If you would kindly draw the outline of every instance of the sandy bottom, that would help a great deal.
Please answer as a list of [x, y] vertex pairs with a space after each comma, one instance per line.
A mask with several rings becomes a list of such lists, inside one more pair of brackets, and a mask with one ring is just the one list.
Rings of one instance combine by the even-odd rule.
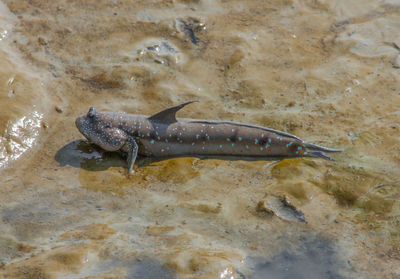
[[[400, 2], [392, 0], [375, 1], [339, 0], [297, 1], [293, 0], [249, 1], [176, 0], [164, 1], [112, 1], [100, 0], [78, 1], [3, 1], [0, 9], [0, 277], [9, 278], [381, 278], [400, 278]], [[105, 152], [85, 141], [74, 125], [75, 118], [93, 106], [100, 111], [120, 111], [147, 115], [188, 100], [200, 100], [179, 113], [179, 117], [233, 121], [255, 124], [292, 133], [307, 141], [345, 150], [335, 156], [336, 162], [308, 158], [261, 161], [227, 160], [220, 158], [204, 159], [189, 157], [166, 159], [138, 158], [135, 175], [128, 176], [125, 160], [119, 154]]]

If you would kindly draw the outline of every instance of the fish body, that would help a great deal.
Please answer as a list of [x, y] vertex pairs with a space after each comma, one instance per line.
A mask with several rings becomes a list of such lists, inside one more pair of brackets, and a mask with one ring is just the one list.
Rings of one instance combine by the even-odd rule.
[[77, 118], [76, 125], [80, 132], [90, 141], [108, 151], [115, 151], [120, 150], [128, 153], [129, 172], [133, 172], [133, 164], [137, 155], [160, 157], [169, 156], [233, 156], [256, 157], [300, 157], [304, 156], [331, 159], [323, 152], [337, 152], [341, 150], [321, 147], [313, 144], [307, 143], [295, 136], [287, 133], [263, 127], [233, 122], [200, 120], [181, 118], [176, 118], [176, 111], [193, 102], [188, 102], [162, 111], [152, 116], [137, 115], [118, 112], [97, 112], [92, 106], [88, 113]]

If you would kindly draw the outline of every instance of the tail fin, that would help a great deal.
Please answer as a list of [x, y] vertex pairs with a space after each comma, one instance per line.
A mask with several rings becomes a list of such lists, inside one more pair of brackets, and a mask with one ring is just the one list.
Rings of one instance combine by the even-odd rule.
[[316, 145], [317, 144], [308, 143], [304, 143], [304, 146], [311, 151], [315, 151], [328, 152], [341, 152], [344, 150], [338, 149], [328, 148]]
[[329, 153], [334, 152], [342, 152], [342, 150], [338, 149], [328, 148], [316, 145], [317, 144], [308, 143], [304, 143], [304, 145], [307, 149], [309, 152], [309, 156], [311, 157], [322, 158], [328, 160], [333, 161], [335, 160], [324, 153], [325, 152]]
[[335, 161], [335, 160], [324, 153], [325, 152], [319, 151], [312, 151], [310, 152], [309, 153], [309, 157], [320, 158], [321, 158], [331, 161]]

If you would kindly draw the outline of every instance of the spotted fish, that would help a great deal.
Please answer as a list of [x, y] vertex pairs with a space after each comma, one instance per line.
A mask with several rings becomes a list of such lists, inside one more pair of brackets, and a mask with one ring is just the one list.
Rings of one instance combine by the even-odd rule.
[[128, 154], [128, 164], [129, 172], [133, 174], [133, 165], [138, 154], [146, 156], [152, 156], [156, 157], [189, 155], [220, 156], [269, 157], [318, 157], [331, 160], [324, 152], [338, 152], [342, 150], [326, 148], [306, 142], [291, 134], [263, 127], [233, 122], [221, 121], [213, 121], [176, 118], [176, 112], [193, 101], [169, 108], [150, 116], [128, 114], [119, 112], [98, 112], [92, 106], [87, 113], [76, 119], [76, 125], [80, 132], [90, 141], [108, 151], [116, 151], [120, 150]]

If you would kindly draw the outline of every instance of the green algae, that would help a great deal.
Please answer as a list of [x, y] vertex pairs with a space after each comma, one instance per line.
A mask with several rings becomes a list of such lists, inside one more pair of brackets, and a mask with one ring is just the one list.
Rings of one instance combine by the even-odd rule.
[[184, 183], [194, 178], [199, 177], [200, 173], [194, 166], [194, 164], [198, 159], [191, 157], [184, 157], [180, 158], [175, 158], [166, 160], [161, 162], [157, 162], [145, 167], [138, 171], [142, 176], [149, 176], [157, 181], [166, 182], [177, 184]]

